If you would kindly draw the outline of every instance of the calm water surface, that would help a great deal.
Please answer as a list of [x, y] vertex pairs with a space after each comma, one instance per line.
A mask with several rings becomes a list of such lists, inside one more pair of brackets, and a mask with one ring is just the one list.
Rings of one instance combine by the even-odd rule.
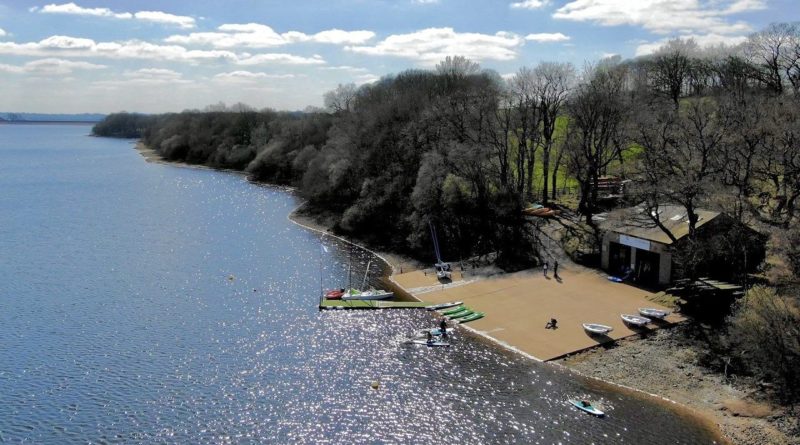
[[[605, 389], [557, 369], [517, 357], [462, 334], [449, 350], [410, 347], [400, 342], [413, 330], [433, 324], [429, 314], [418, 310], [318, 312], [321, 264], [325, 287], [339, 287], [347, 283], [348, 255], [344, 247], [328, 239], [329, 253], [322, 253], [318, 236], [289, 222], [286, 216], [299, 202], [289, 192], [255, 185], [234, 174], [145, 163], [128, 141], [87, 137], [88, 125], [0, 125], [0, 443], [410, 443], [643, 444], [712, 443], [714, 436], [696, 423], [652, 402]], [[576, 396], [600, 401], [610, 415], [605, 419], [595, 419], [566, 406], [564, 400]], [[382, 382], [378, 391], [369, 388], [373, 379]], [[356, 257], [363, 271], [365, 258]]]

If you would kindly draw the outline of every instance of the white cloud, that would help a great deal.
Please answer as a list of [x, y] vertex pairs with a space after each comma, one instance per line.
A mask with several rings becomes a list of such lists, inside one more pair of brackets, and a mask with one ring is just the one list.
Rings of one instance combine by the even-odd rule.
[[48, 4], [41, 8], [35, 7], [30, 8], [29, 11], [34, 12], [53, 14], [64, 14], [103, 17], [108, 17], [122, 19], [134, 19], [162, 24], [175, 25], [181, 28], [195, 28], [195, 19], [191, 17], [174, 15], [169, 13], [158, 11], [141, 11], [133, 13], [127, 12], [115, 12], [108, 8], [85, 8], [72, 2], [63, 4]]
[[76, 70], [96, 70], [108, 68], [107, 66], [81, 61], [73, 61], [55, 58], [47, 58], [28, 62], [21, 66], [0, 64], [0, 71], [11, 73], [20, 74], [55, 75], [62, 75], [69, 74]]
[[368, 69], [361, 67], [356, 67], [345, 65], [341, 66], [332, 66], [320, 68], [325, 70], [340, 71], [363, 72], [369, 71], [368, 70]]
[[567, 41], [572, 38], [562, 33], [533, 33], [535, 34], [530, 34], [525, 37], [525, 40], [540, 42], [542, 43], [559, 42]]
[[[732, 46], [740, 44], [747, 40], [747, 37], [742, 35], [738, 36], [732, 36], [716, 34], [706, 34], [702, 35], [684, 35], [678, 38], [685, 40], [692, 39], [702, 48], [707, 48], [722, 45]], [[665, 38], [658, 41], [640, 43], [637, 47], [635, 53], [637, 57], [651, 54], [655, 52], [669, 41], [669, 38]]]
[[523, 1], [511, 3], [509, 6], [513, 9], [528, 9], [532, 10], [534, 9], [538, 9], [548, 4], [550, 2], [547, 0], [523, 0]]
[[361, 44], [365, 43], [374, 37], [375, 33], [371, 31], [362, 30], [356, 31], [347, 31], [336, 29], [332, 29], [319, 32], [315, 34], [311, 37], [311, 40], [320, 43], [343, 44]]
[[493, 35], [476, 33], [457, 33], [451, 28], [429, 28], [411, 33], [392, 35], [372, 46], [347, 46], [346, 50], [357, 53], [380, 56], [392, 56], [413, 59], [426, 64], [434, 64], [449, 56], [460, 55], [475, 60], [514, 60], [517, 55], [516, 49], [524, 43], [523, 39], [515, 34], [504, 32], [499, 32]]
[[297, 77], [295, 74], [270, 74], [261, 72], [241, 71], [237, 71], [227, 72], [216, 74], [213, 78], [214, 81], [229, 83], [254, 83], [266, 79], [289, 79]]
[[366, 74], [362, 74], [355, 77], [354, 82], [358, 85], [366, 84], [369, 83], [373, 83], [379, 80], [381, 78], [380, 77], [374, 74], [368, 73]]
[[20, 43], [10, 42], [0, 42], [0, 54], [18, 55], [22, 56], [99, 57], [117, 59], [138, 59], [180, 61], [194, 63], [201, 61], [215, 61], [228, 62], [241, 65], [276, 64], [299, 65], [325, 65], [325, 61], [319, 54], [308, 57], [284, 53], [263, 53], [255, 54], [243, 53], [239, 54], [225, 50], [191, 50], [179, 45], [161, 45], [135, 40], [116, 42], [96, 42], [90, 39], [61, 36], [52, 36], [37, 42]]
[[[77, 5], [77, 4], [71, 2], [59, 5], [55, 4], [48, 4], [37, 10], [42, 13], [81, 15], [104, 17], [111, 17], [123, 19], [129, 19], [134, 16], [130, 13], [126, 12], [120, 13], [116, 13], [107, 8], [85, 8]], [[37, 9], [32, 10], [36, 11]]]
[[124, 76], [130, 78], [144, 79], [175, 80], [182, 78], [182, 74], [174, 70], [157, 68], [143, 68], [133, 71], [127, 71], [123, 73]]
[[310, 57], [305, 57], [282, 53], [261, 53], [238, 59], [236, 63], [240, 65], [254, 65], [274, 63], [293, 65], [320, 65], [326, 63], [323, 58], [317, 55]]
[[6, 35], [7, 34], [6, 31], [1, 28], [0, 29], [0, 37], [2, 37]]
[[617, 53], [607, 52], [603, 52], [600, 58], [603, 59], [608, 59], [613, 58], [619, 56], [619, 54]]
[[208, 51], [194, 50], [189, 50], [183, 47], [174, 45], [158, 45], [135, 40], [116, 42], [96, 42], [90, 39], [56, 35], [46, 38], [38, 42], [19, 43], [13, 42], [0, 42], [0, 54], [21, 55], [21, 56], [98, 57], [121, 59], [143, 59], [185, 61], [214, 60], [226, 60], [235, 61], [239, 59], [237, 55], [228, 51], [212, 50]]
[[311, 42], [337, 44], [364, 44], [375, 36], [374, 32], [365, 30], [347, 31], [336, 29], [325, 30], [311, 35], [296, 31], [289, 31], [280, 35], [269, 26], [257, 23], [248, 23], [246, 24], [224, 24], [218, 27], [218, 32], [199, 32], [186, 35], [175, 35], [167, 37], [165, 41], [169, 43], [176, 43], [188, 45], [208, 45], [219, 48], [227, 48], [242, 47], [259, 48], [274, 47], [299, 42]]
[[557, 19], [594, 22], [604, 26], [635, 25], [656, 33], [665, 34], [672, 32], [690, 33], [695, 32], [703, 32], [719, 34], [729, 34], [751, 31], [751, 26], [743, 21], [730, 22], [726, 16], [752, 10], [765, 8], [765, 0], [582, 0], [572, 0], [557, 10], [552, 16]]
[[421, 4], [432, 4], [437, 3], [440, 1], [438, 0], [413, 0], [414, 3]]
[[195, 28], [195, 19], [187, 16], [180, 16], [158, 11], [139, 11], [134, 14], [136, 19], [157, 23], [175, 25], [181, 28]]

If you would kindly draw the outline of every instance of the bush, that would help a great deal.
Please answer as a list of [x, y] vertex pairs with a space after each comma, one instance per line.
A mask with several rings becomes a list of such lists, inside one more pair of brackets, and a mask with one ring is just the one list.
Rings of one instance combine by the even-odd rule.
[[732, 347], [739, 350], [744, 359], [744, 364], [752, 374], [757, 377], [774, 383], [780, 397], [785, 401], [793, 400], [795, 396], [800, 395], [800, 309], [796, 299], [776, 294], [775, 289], [764, 287], [755, 287], [750, 289], [744, 298], [738, 302], [733, 315], [729, 319], [729, 335]]

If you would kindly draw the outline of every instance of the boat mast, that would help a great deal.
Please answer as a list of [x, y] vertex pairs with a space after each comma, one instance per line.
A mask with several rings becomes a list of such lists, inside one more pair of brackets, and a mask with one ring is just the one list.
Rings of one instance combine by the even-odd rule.
[[367, 279], [368, 276], [371, 263], [371, 260], [369, 260], [367, 266], [365, 273], [364, 278], [362, 282], [361, 290], [364, 290]]

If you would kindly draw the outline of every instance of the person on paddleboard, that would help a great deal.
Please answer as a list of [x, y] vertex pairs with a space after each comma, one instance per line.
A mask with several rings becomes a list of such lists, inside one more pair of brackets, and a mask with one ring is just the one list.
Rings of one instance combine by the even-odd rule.
[[432, 333], [429, 331], [428, 330], [427, 336], [427, 340], [426, 340], [428, 344], [432, 344], [434, 341], [434, 339]]
[[448, 337], [447, 330], [447, 323], [446, 318], [442, 317], [439, 324], [440, 331], [443, 338], [447, 338]]

